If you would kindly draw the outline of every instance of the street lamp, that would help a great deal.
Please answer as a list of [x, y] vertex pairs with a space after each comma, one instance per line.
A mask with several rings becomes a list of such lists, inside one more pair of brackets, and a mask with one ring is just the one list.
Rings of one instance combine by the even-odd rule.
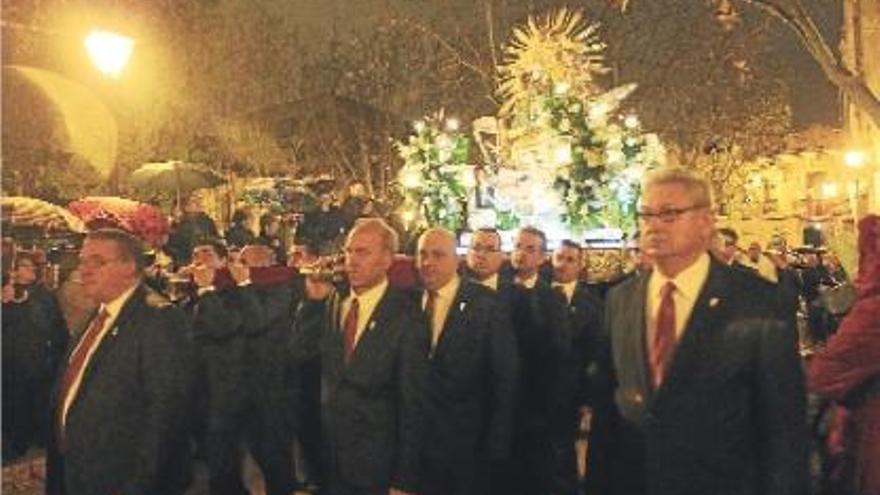
[[864, 164], [866, 157], [865, 153], [860, 150], [849, 150], [844, 155], [844, 161], [846, 165], [852, 168], [861, 168]]
[[134, 42], [132, 38], [108, 31], [96, 29], [90, 32], [84, 40], [84, 44], [92, 61], [99, 70], [106, 75], [113, 78], [118, 78], [125, 67], [132, 53]]

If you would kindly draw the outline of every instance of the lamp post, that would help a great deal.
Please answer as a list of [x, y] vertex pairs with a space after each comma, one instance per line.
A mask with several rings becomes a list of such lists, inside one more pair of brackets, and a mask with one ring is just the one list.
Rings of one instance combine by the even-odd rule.
[[855, 177], [852, 200], [852, 212], [854, 229], [857, 228], [859, 218], [858, 214], [859, 200], [859, 170], [865, 165], [866, 156], [864, 152], [860, 150], [849, 150], [844, 155], [844, 162], [846, 166], [854, 170]]
[[84, 40], [85, 47], [93, 63], [103, 74], [114, 79], [119, 77], [127, 64], [133, 50], [134, 42], [132, 38], [116, 33], [104, 30], [96, 29], [88, 34]]

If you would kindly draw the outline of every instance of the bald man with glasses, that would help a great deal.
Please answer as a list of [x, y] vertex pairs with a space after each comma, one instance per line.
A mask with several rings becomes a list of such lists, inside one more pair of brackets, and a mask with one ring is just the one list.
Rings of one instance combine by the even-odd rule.
[[715, 225], [707, 182], [682, 169], [660, 169], [646, 177], [640, 213], [641, 246], [654, 262], [652, 271], [630, 278], [610, 291], [605, 318], [606, 331], [611, 337], [615, 401], [620, 421], [613, 437], [613, 494], [682, 495], [694, 494], [769, 495], [806, 493], [806, 465], [805, 388], [798, 355], [796, 332], [776, 317], [774, 290], [756, 277], [724, 265], [707, 254]]

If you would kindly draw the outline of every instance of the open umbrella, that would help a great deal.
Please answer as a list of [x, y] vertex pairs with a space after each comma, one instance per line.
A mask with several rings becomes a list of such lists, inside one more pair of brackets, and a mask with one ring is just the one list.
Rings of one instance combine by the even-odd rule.
[[87, 230], [85, 225], [79, 218], [63, 207], [34, 198], [17, 196], [0, 197], [0, 210], [2, 210], [2, 223], [6, 228], [31, 227], [50, 232], [60, 232], [83, 233]]
[[213, 187], [227, 182], [223, 177], [204, 165], [179, 161], [168, 161], [147, 163], [132, 172], [130, 179], [131, 184], [138, 188], [156, 191], [175, 192], [179, 208], [181, 192], [187, 193], [197, 189]]
[[140, 238], [152, 247], [158, 247], [162, 245], [170, 229], [167, 219], [158, 208], [152, 205], [120, 197], [88, 197], [71, 202], [67, 208], [82, 220], [88, 228], [114, 227], [127, 231]]

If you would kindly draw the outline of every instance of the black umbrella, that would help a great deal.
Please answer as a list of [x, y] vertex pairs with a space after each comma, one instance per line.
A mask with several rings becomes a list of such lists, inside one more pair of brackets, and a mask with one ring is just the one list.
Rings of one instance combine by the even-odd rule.
[[146, 163], [133, 172], [130, 179], [133, 186], [140, 188], [155, 191], [174, 192], [176, 196], [179, 209], [181, 192], [187, 193], [197, 189], [208, 188], [222, 184], [226, 182], [225, 178], [204, 165], [179, 161]]

